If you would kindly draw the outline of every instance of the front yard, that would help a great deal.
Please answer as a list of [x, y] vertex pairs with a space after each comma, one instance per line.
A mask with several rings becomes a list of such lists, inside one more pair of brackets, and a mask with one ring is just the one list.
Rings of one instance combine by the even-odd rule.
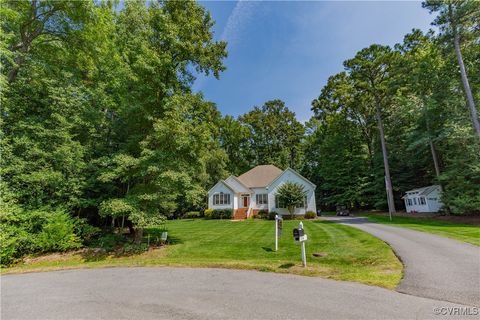
[[[31, 271], [39, 271], [70, 268], [120, 266], [170, 266], [193, 267], [213, 267], [243, 269], [251, 269], [272, 272], [289, 273], [343, 280], [353, 281], [390, 288], [394, 288], [402, 277], [402, 266], [388, 245], [368, 234], [350, 227], [319, 220], [311, 221], [304, 221], [304, 228], [309, 238], [306, 244], [308, 267], [302, 269], [300, 255], [300, 247], [293, 242], [292, 229], [298, 225], [298, 221], [284, 221], [282, 238], [279, 243], [279, 252], [274, 252], [274, 221], [254, 220], [240, 221], [195, 219], [167, 221], [167, 227], [171, 244], [140, 254], [125, 256], [117, 256], [106, 254], [95, 255], [88, 250], [63, 254], [55, 254], [28, 259], [17, 265], [3, 270], [3, 273]], [[319, 253], [321, 257], [314, 257], [312, 253]]]

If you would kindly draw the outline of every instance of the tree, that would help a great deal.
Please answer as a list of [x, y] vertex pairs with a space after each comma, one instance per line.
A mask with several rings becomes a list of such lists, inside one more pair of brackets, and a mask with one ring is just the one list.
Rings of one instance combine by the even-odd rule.
[[276, 195], [281, 203], [287, 208], [292, 218], [294, 217], [295, 208], [305, 205], [305, 201], [306, 193], [303, 186], [297, 183], [291, 182], [286, 182], [279, 187], [277, 191]]
[[451, 0], [447, 1], [429, 0], [421, 4], [431, 12], [439, 12], [433, 24], [439, 26], [443, 36], [448, 41], [453, 41], [455, 53], [460, 70], [461, 78], [474, 130], [480, 139], [480, 124], [476, 107], [463, 57], [461, 48], [463, 39], [468, 37], [468, 33], [472, 33], [476, 29], [478, 30], [480, 18], [480, 2], [469, 0]]
[[394, 56], [389, 47], [377, 45], [373, 45], [358, 52], [354, 58], [344, 62], [345, 68], [349, 71], [351, 76], [355, 81], [355, 86], [369, 96], [374, 107], [382, 151], [385, 175], [385, 181], [389, 212], [395, 214], [395, 208], [387, 150], [382, 113], [388, 105], [389, 91], [389, 81], [392, 76], [391, 63]]
[[252, 168], [249, 158], [251, 154], [248, 143], [250, 140], [250, 132], [247, 127], [243, 125], [240, 121], [231, 116], [227, 115], [221, 119], [219, 126], [219, 139], [221, 146], [228, 156], [227, 170], [231, 173], [237, 175], [241, 174]]
[[265, 103], [261, 108], [256, 107], [251, 111], [241, 116], [239, 120], [249, 131], [247, 148], [243, 151], [248, 154], [251, 166], [266, 164], [273, 164], [283, 168], [289, 167], [296, 168], [300, 166], [300, 158], [301, 144], [304, 133], [304, 126], [295, 118], [295, 114], [288, 109], [283, 101], [279, 100], [272, 100]]
[[8, 67], [7, 77], [9, 83], [15, 80], [20, 69], [25, 63], [34, 47], [44, 44], [59, 42], [67, 42], [68, 38], [77, 35], [76, 30], [81, 29], [84, 22], [91, 17], [92, 9], [92, 3], [88, 1], [53, 1], [25, 0], [19, 1], [16, 0], [12, 1], [2, 1], [5, 8], [2, 10], [16, 13], [11, 15], [6, 15], [4, 28], [16, 33], [14, 37], [9, 37], [9, 49], [13, 56]]

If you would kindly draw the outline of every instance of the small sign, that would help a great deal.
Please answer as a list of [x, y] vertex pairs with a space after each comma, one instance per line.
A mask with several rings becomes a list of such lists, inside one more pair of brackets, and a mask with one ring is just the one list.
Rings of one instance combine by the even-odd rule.
[[278, 218], [277, 221], [277, 236], [280, 237], [282, 236], [283, 220], [282, 218]]
[[307, 234], [304, 235], [299, 237], [299, 241], [302, 242], [307, 240]]

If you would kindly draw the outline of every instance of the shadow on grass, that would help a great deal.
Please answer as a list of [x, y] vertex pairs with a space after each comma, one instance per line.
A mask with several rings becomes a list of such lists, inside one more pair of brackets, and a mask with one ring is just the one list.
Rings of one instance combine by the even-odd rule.
[[268, 247], [262, 247], [263, 250], [267, 252], [273, 252], [273, 249]]
[[280, 269], [288, 269], [296, 265], [293, 263], [286, 263], [279, 266]]

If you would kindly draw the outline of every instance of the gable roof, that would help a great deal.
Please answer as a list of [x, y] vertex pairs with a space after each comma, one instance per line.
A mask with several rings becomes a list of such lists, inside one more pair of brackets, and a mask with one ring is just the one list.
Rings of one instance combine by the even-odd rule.
[[413, 189], [405, 192], [407, 193], [414, 192], [418, 192], [418, 195], [422, 196], [426, 196], [428, 195], [440, 187], [439, 185], [431, 185], [433, 186], [429, 186], [421, 188]]
[[316, 185], [310, 181], [306, 178], [304, 177], [296, 171], [289, 167], [285, 171], [273, 180], [270, 182], [269, 187], [275, 181], [280, 178], [283, 174], [289, 171], [293, 173], [302, 179], [315, 188], [316, 188]]
[[237, 178], [242, 184], [250, 188], [259, 188], [268, 186], [270, 183], [283, 173], [282, 170], [273, 165], [259, 165], [239, 176]]
[[[232, 188], [236, 193], [249, 193], [252, 191], [240, 181], [239, 182], [238, 178], [232, 175], [227, 178], [228, 179], [223, 180], [225, 183], [226, 184]], [[236, 186], [232, 181], [232, 180], [238, 184]]]
[[210, 193], [217, 185], [222, 184], [224, 185], [232, 191], [235, 192], [235, 191], [232, 187], [223, 180], [219, 180], [213, 187], [209, 189], [207, 193]]

